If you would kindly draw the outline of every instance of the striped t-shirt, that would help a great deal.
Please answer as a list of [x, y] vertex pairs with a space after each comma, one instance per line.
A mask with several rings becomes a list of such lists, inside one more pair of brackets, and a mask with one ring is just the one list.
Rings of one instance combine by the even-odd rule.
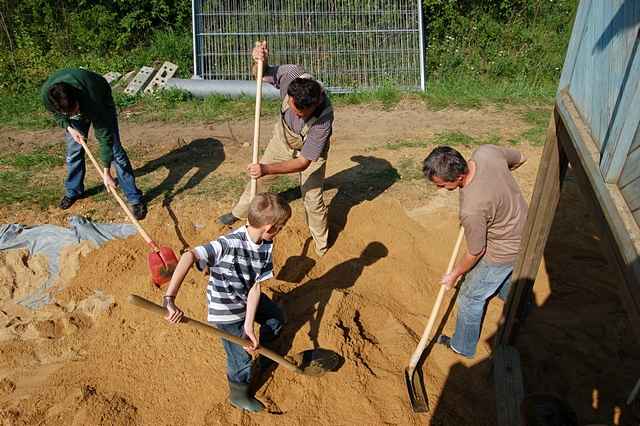
[[246, 311], [247, 299], [249, 291], [255, 283], [268, 279], [273, 276], [272, 249], [273, 245], [271, 241], [263, 241], [259, 244], [254, 243], [250, 238], [245, 225], [207, 244], [193, 248], [200, 267], [205, 264], [209, 269], [209, 279], [206, 293], [208, 308], [208, 323], [232, 323], [244, 320]]
[[[316, 161], [321, 155], [332, 134], [332, 128], [334, 117], [332, 113], [327, 116], [321, 118], [311, 126], [307, 135], [303, 146], [300, 152], [305, 159], [312, 161]], [[266, 70], [264, 80], [279, 89], [281, 98], [284, 99], [287, 94], [288, 88], [291, 82], [305, 73], [304, 68], [299, 65], [277, 65], [275, 66], [269, 66]], [[284, 115], [284, 120], [288, 127], [296, 134], [300, 135], [306, 122], [299, 117], [289, 108]], [[315, 112], [318, 116], [325, 108], [331, 105], [330, 101], [325, 91], [323, 94], [323, 100]]]

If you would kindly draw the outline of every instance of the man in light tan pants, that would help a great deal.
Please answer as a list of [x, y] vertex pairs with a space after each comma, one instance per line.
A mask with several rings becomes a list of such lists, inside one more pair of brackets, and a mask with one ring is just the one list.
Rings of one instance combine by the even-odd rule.
[[[258, 179], [258, 191], [266, 191], [277, 175], [298, 173], [300, 177], [300, 184], [306, 215], [306, 220], [315, 243], [316, 253], [321, 256], [328, 250], [328, 210], [323, 198], [323, 187], [333, 121], [333, 111], [328, 97], [322, 86], [298, 65], [267, 66], [268, 50], [265, 42], [255, 48], [252, 55], [255, 60], [263, 60], [265, 71], [263, 80], [279, 88], [283, 100], [279, 119], [275, 126], [273, 135], [259, 163], [249, 165], [247, 169], [250, 177]], [[222, 216], [217, 220], [222, 224], [231, 225], [240, 218], [246, 218], [250, 201], [250, 187], [248, 183], [240, 199], [231, 212]]]

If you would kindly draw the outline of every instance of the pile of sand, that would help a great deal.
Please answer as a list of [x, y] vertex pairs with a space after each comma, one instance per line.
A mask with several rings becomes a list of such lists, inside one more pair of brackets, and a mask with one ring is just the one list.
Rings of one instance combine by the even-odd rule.
[[[411, 413], [402, 372], [417, 342], [438, 289], [437, 280], [446, 263], [456, 233], [455, 216], [451, 216], [445, 233], [432, 234], [407, 217], [397, 202], [382, 198], [353, 207], [334, 247], [320, 260], [303, 252], [308, 233], [299, 210], [277, 239], [274, 260], [279, 278], [268, 283], [265, 292], [282, 305], [289, 319], [278, 349], [291, 355], [316, 346], [332, 350], [345, 358], [340, 370], [319, 378], [305, 377], [279, 367], [258, 391], [258, 397], [267, 405], [269, 414], [250, 416], [232, 408], [227, 401], [224, 354], [218, 340], [186, 326], [173, 326], [125, 302], [131, 292], [159, 302], [162, 292], [149, 283], [144, 243], [137, 238], [111, 242], [81, 259], [81, 267], [56, 298], [56, 303], [28, 317], [24, 312], [5, 312], [5, 329], [12, 331], [0, 344], [0, 375], [6, 383], [0, 392], [1, 415], [17, 424], [38, 420], [51, 424], [355, 424], [422, 424], [425, 418]], [[175, 205], [182, 236], [191, 246], [208, 240], [225, 231], [212, 222], [202, 227], [190, 219], [200, 217], [203, 205]], [[187, 276], [177, 302], [191, 317], [205, 319], [204, 278], [194, 271]], [[458, 361], [445, 349], [435, 348], [427, 373], [431, 403], [435, 405], [450, 366]], [[168, 235], [175, 225], [161, 210], [146, 223], [152, 235]], [[479, 424], [491, 424], [493, 417], [490, 409], [486, 415], [475, 415]], [[177, 237], [164, 243], [180, 248]], [[486, 393], [486, 404], [492, 407], [492, 393]], [[473, 407], [459, 409], [471, 414]]]
[[[398, 202], [384, 196], [352, 208], [333, 248], [320, 260], [308, 248], [308, 235], [300, 203], [294, 203], [294, 217], [276, 240], [274, 258], [277, 277], [266, 284], [265, 292], [284, 307], [289, 320], [276, 349], [292, 355], [317, 346], [337, 352], [345, 361], [338, 370], [319, 378], [303, 376], [280, 368], [264, 380], [256, 395], [267, 405], [267, 412], [255, 415], [240, 412], [228, 405], [224, 353], [218, 339], [186, 325], [171, 326], [161, 318], [126, 303], [131, 292], [159, 302], [163, 293], [151, 284], [146, 263], [147, 246], [137, 237], [112, 241], [79, 260], [80, 267], [56, 295], [56, 302], [36, 312], [0, 304], [0, 416], [6, 424], [93, 425], [122, 424], [166, 425], [181, 424], [230, 425], [372, 424], [495, 425], [495, 396], [488, 359], [490, 341], [503, 305], [493, 300], [487, 311], [478, 355], [472, 360], [461, 359], [442, 346], [434, 347], [424, 368], [431, 412], [423, 416], [412, 412], [402, 374], [422, 332], [439, 287], [438, 280], [446, 266], [457, 232], [456, 213], [451, 208], [417, 212], [425, 228], [407, 216]], [[213, 222], [218, 212], [214, 203], [174, 203], [173, 212], [181, 221], [176, 224], [165, 210], [153, 208], [145, 224], [150, 234], [168, 236], [161, 242], [177, 248], [184, 242], [193, 247], [227, 231]], [[176, 303], [190, 316], [205, 321], [205, 278], [193, 269], [186, 278]], [[36, 260], [22, 258], [18, 252], [2, 266], [14, 277], [37, 275]], [[456, 318], [448, 293], [442, 311], [451, 312], [443, 332], [451, 332]], [[541, 277], [543, 293], [549, 289], [545, 274]], [[210, 220], [202, 224], [202, 211], [208, 211]], [[582, 340], [583, 350], [589, 351], [589, 342]], [[21, 291], [16, 283], [12, 294]], [[549, 297], [537, 294], [540, 302]]]

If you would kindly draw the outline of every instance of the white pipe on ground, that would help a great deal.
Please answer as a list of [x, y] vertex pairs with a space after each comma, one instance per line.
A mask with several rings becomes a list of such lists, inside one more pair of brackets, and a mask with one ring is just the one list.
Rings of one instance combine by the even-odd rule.
[[[174, 88], [187, 91], [196, 97], [205, 97], [211, 95], [222, 95], [234, 97], [245, 96], [255, 98], [256, 94], [256, 88], [255, 81], [233, 80], [213, 80], [191, 79], [184, 79], [170, 78], [166, 84], [165, 88]], [[279, 98], [280, 94], [278, 89], [269, 84], [262, 85], [262, 98]]]

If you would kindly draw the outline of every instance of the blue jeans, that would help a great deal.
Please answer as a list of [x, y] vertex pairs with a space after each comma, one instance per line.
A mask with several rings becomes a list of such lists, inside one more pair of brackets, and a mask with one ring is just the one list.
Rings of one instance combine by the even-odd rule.
[[487, 301], [493, 296], [497, 294], [502, 300], [506, 300], [511, 286], [510, 280], [513, 269], [513, 263], [499, 264], [490, 263], [483, 258], [477, 263], [473, 269], [466, 274], [457, 298], [458, 312], [455, 332], [451, 339], [450, 346], [457, 352], [469, 358], [474, 356], [480, 335], [483, 317]]
[[[72, 198], [79, 198], [84, 192], [84, 178], [86, 170], [85, 161], [85, 154], [81, 145], [75, 142], [68, 132], [65, 129], [67, 176], [64, 184], [65, 190], [65, 196]], [[133, 205], [138, 204], [142, 202], [142, 192], [136, 187], [134, 173], [130, 162], [127, 155], [120, 142], [119, 133], [116, 128], [116, 136], [112, 147], [113, 157], [119, 185], [122, 189], [129, 203]], [[83, 120], [71, 120], [71, 127], [79, 131], [86, 139], [89, 132], [90, 122]]]
[[[261, 294], [260, 299], [256, 313], [255, 322], [260, 323], [260, 345], [264, 344], [268, 347], [271, 342], [277, 338], [285, 322], [284, 315], [276, 303], [272, 302], [266, 295]], [[247, 384], [251, 382], [251, 372], [252, 358], [250, 354], [244, 350], [241, 346], [223, 339], [222, 340], [227, 357], [227, 376], [229, 381], [234, 383]], [[225, 324], [214, 324], [216, 328], [239, 337], [246, 337], [244, 333], [244, 321]]]

